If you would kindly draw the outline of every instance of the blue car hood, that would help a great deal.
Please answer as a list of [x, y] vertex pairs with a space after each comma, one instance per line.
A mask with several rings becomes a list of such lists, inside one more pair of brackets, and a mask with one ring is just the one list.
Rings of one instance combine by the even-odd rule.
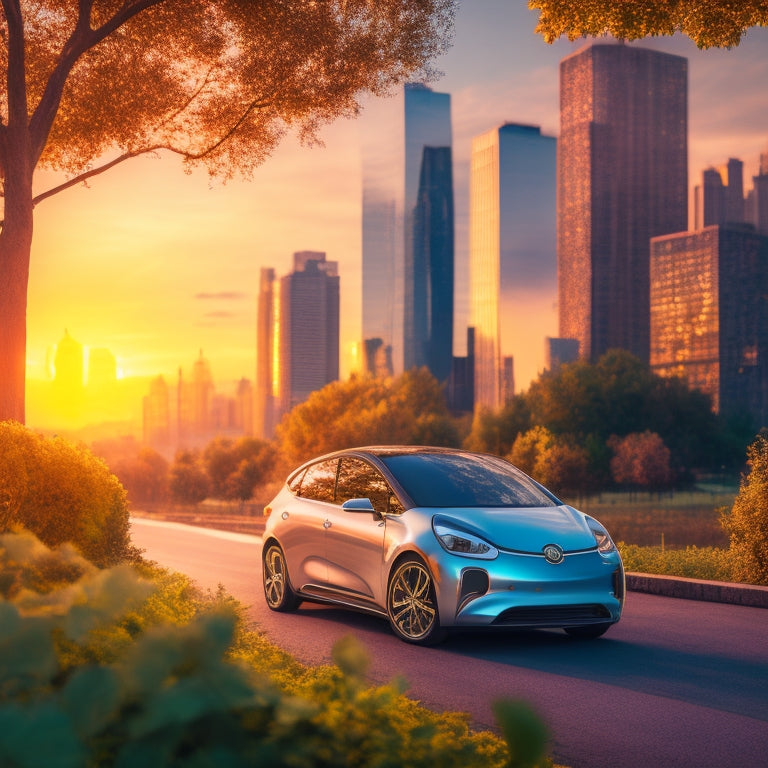
[[564, 505], [555, 507], [533, 508], [477, 508], [446, 511], [435, 515], [435, 522], [452, 525], [478, 536], [500, 549], [539, 554], [547, 544], [557, 544], [566, 552], [581, 551], [596, 548], [596, 541], [583, 515], [571, 507]]

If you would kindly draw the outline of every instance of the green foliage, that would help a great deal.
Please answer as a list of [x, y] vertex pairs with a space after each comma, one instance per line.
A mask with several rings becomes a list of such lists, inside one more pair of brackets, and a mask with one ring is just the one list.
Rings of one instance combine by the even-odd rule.
[[284, 417], [277, 429], [278, 442], [287, 461], [293, 465], [330, 451], [362, 445], [383, 444], [433, 444], [455, 446], [459, 442], [458, 433], [447, 410], [444, 394], [439, 384], [426, 368], [413, 370], [393, 379], [354, 377], [344, 382], [336, 381], [313, 394]]
[[768, 585], [768, 438], [760, 434], [747, 450], [749, 473], [743, 480], [738, 494], [730, 511], [723, 512], [722, 524], [730, 536], [730, 550], [733, 563], [734, 578], [739, 581], [760, 585]]
[[218, 438], [207, 445], [203, 453], [203, 462], [210, 484], [210, 495], [214, 498], [247, 500], [251, 498], [255, 487], [267, 481], [276, 464], [277, 459], [275, 446], [271, 443], [250, 437], [244, 437], [235, 441], [227, 438]]
[[98, 565], [111, 565], [133, 556], [129, 534], [129, 515], [125, 492], [120, 483], [103, 462], [92, 455], [87, 449], [58, 438], [46, 438], [14, 422], [1, 422], [0, 427], [0, 533], [18, 525], [28, 529], [50, 547], [69, 541], [87, 558]]
[[556, 372], [548, 371], [498, 413], [483, 412], [476, 418], [471, 435], [465, 443], [467, 447], [508, 455], [517, 436], [536, 426], [545, 428], [556, 437], [565, 438], [567, 446], [581, 448], [586, 452], [588, 468], [583, 490], [598, 487], [610, 478], [608, 440], [614, 435], [622, 436], [649, 431], [657, 433], [670, 451], [670, 465], [680, 479], [689, 478], [691, 470], [734, 465], [733, 442], [729, 437], [729, 426], [713, 414], [709, 399], [700, 392], [689, 390], [681, 380], [662, 378], [652, 373], [649, 366], [625, 351], [613, 349], [593, 364], [580, 360], [563, 366]]
[[701, 48], [737, 46], [750, 26], [768, 26], [768, 8], [763, 0], [707, 0], [703, 2], [670, 2], [666, 0], [646, 0], [630, 2], [617, 2], [613, 0], [529, 0], [529, 8], [541, 11], [536, 30], [549, 44], [564, 34], [571, 41], [583, 36], [600, 37], [609, 34], [618, 39], [633, 40], [650, 36], [669, 35], [681, 32], [689, 37]]
[[[368, 657], [351, 637], [340, 641], [333, 650], [334, 667], [306, 668], [243, 627], [240, 608], [223, 593], [205, 597], [190, 591], [188, 582], [147, 565], [99, 570], [65, 547], [52, 553], [28, 535], [0, 537], [0, 568], [37, 574], [39, 562], [60, 559], [67, 568], [75, 562], [81, 571], [70, 570], [70, 581], [39, 593], [23, 588], [0, 598], [0, 764], [23, 768], [79, 768], [83, 766], [247, 766], [258, 765], [306, 767], [365, 766], [525, 767], [551, 765], [544, 755], [546, 734], [540, 721], [525, 705], [501, 701], [494, 706], [506, 742], [489, 732], [471, 732], [466, 714], [433, 713], [404, 696], [402, 682], [371, 688], [366, 682]], [[126, 643], [124, 630], [132, 626], [134, 635]], [[153, 577], [154, 584], [140, 577], [140, 572]]]
[[126, 489], [129, 500], [134, 503], [159, 503], [167, 500], [169, 496], [169, 465], [167, 460], [154, 449], [145, 446], [139, 448], [134, 457], [120, 459], [109, 465], [112, 470]]
[[675, 576], [686, 578], [731, 582], [736, 580], [729, 550], [713, 547], [702, 547], [690, 546], [683, 549], [666, 549], [659, 547], [643, 547], [620, 542], [618, 546], [625, 568], [629, 572]]
[[519, 396], [514, 398], [499, 411], [495, 413], [486, 408], [478, 408], [475, 413], [470, 434], [464, 442], [464, 447], [470, 450], [485, 452], [501, 456], [508, 455], [518, 435], [532, 427], [530, 410], [526, 398]]
[[197, 451], [180, 451], [177, 455], [170, 471], [169, 487], [172, 499], [182, 504], [196, 504], [207, 498], [210, 491], [210, 481], [201, 457]]

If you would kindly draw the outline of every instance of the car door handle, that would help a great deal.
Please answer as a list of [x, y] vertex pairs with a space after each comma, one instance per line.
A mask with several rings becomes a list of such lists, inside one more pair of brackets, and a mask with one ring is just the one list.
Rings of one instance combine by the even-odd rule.
[[330, 528], [332, 524], [330, 520], [326, 519], [323, 523], [323, 528], [326, 529]]

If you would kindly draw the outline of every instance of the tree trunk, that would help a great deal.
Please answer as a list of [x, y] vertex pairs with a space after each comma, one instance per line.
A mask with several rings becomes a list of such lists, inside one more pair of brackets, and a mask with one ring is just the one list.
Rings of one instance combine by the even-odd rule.
[[32, 175], [29, 169], [28, 152], [15, 153], [11, 148], [6, 157], [5, 178], [5, 202], [4, 221], [0, 235], [0, 420], [14, 420], [23, 424], [25, 420], [26, 328], [26, 317], [30, 256], [33, 230]]

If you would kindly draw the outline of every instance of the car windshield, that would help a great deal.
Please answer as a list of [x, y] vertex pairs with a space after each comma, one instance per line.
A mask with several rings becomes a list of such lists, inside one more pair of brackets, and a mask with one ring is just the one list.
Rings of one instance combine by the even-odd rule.
[[560, 503], [554, 496], [506, 461], [492, 457], [467, 454], [409, 453], [380, 456], [382, 460], [418, 507], [553, 507]]

